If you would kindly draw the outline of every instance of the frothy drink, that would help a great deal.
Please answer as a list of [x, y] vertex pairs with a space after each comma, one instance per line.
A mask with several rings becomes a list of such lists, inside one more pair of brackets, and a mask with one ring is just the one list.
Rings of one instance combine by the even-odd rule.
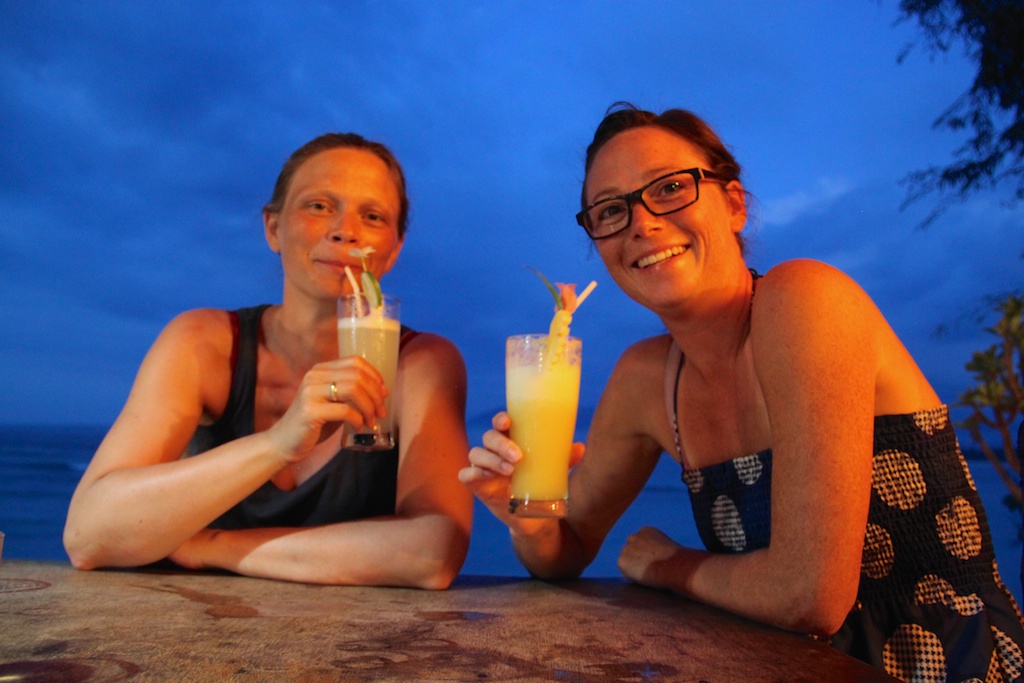
[[376, 429], [365, 429], [349, 436], [345, 447], [368, 450], [390, 449], [395, 445], [391, 405], [391, 395], [394, 391], [399, 347], [400, 325], [398, 318], [398, 301], [392, 297], [385, 297], [384, 306], [359, 316], [346, 311], [344, 298], [339, 308], [338, 329], [339, 356], [343, 357], [357, 355], [362, 356], [381, 373], [389, 394], [385, 399], [386, 417], [378, 419]]

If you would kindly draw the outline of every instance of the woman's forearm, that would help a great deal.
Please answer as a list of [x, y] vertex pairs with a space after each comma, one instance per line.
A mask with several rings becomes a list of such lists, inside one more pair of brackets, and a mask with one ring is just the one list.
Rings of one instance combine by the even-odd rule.
[[383, 517], [304, 528], [270, 528], [227, 531], [208, 530], [171, 558], [189, 566], [222, 568], [245, 575], [319, 584], [401, 586], [428, 589], [446, 589], [461, 570], [469, 545], [469, 534], [449, 517], [438, 512], [412, 517]]
[[681, 547], [666, 560], [652, 563], [641, 582], [657, 587], [667, 589], [685, 596], [779, 628], [805, 633], [830, 635], [839, 629], [852, 606], [856, 594], [858, 570], [838, 570], [829, 572], [823, 567], [814, 567], [810, 557], [804, 563], [788, 561], [766, 549], [738, 555], [725, 555]]
[[200, 455], [165, 463], [114, 470], [77, 491], [72, 499], [64, 532], [65, 549], [75, 567], [89, 569], [104, 566], [137, 566], [162, 559], [236, 503], [267, 481], [283, 464], [281, 458], [273, 453], [265, 432], [241, 438]]

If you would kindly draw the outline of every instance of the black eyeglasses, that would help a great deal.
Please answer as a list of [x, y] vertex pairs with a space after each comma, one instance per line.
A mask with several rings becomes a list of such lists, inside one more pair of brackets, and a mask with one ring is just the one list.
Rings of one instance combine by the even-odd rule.
[[577, 222], [593, 240], [606, 238], [623, 230], [631, 223], [633, 204], [639, 201], [652, 215], [661, 216], [681, 210], [696, 202], [699, 197], [699, 180], [704, 179], [719, 181], [726, 180], [723, 176], [701, 168], [691, 168], [673, 172], [657, 178], [646, 185], [632, 192], [598, 201], [576, 215]]

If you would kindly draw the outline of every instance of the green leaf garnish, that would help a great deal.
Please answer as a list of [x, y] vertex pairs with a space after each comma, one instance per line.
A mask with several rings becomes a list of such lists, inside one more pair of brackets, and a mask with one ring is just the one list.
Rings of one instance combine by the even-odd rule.
[[561, 310], [563, 307], [563, 303], [558, 290], [541, 272], [536, 269], [529, 266], [525, 266], [538, 276], [544, 283], [554, 299], [556, 310]]

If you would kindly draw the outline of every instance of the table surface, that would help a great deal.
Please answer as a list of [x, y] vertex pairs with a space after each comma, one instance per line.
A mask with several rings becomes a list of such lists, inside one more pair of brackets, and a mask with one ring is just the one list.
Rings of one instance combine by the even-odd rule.
[[551, 583], [517, 578], [461, 577], [448, 591], [306, 585], [221, 574], [150, 571], [76, 571], [67, 564], [5, 560], [0, 567], [0, 680], [51, 681], [201, 680], [206, 681], [595, 681], [787, 681], [894, 681], [885, 674], [807, 637], [776, 630], [703, 605], [613, 579]]

